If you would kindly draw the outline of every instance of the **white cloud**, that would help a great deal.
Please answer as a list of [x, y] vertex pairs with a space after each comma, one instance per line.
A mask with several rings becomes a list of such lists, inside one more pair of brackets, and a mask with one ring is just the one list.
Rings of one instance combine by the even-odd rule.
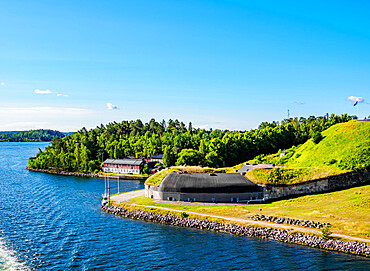
[[0, 85], [3, 86], [6, 84], [3, 82], [1, 82]]
[[7, 131], [26, 130], [37, 129], [41, 129], [45, 128], [48, 129], [48, 123], [46, 122], [37, 122], [29, 121], [27, 122], [11, 122], [13, 123], [0, 124], [0, 129], [3, 131]]
[[361, 103], [365, 101], [362, 97], [351, 96], [347, 98], [349, 100], [353, 102], [356, 102]]
[[0, 130], [17, 130], [38, 129], [43, 128], [60, 130], [65, 131], [77, 130], [86, 125], [86, 121], [93, 117], [94, 111], [82, 108], [45, 107], [0, 107], [0, 116], [7, 116], [7, 118], [0, 118]]
[[44, 90], [36, 89], [33, 91], [37, 94], [50, 94], [53, 92], [48, 89]]
[[296, 104], [300, 105], [304, 105], [306, 103], [299, 101], [295, 101]]
[[107, 109], [110, 110], [115, 110], [119, 109], [117, 106], [110, 103], [106, 103]]
[[24, 115], [37, 113], [50, 115], [51, 114], [68, 114], [83, 113], [87, 113], [91, 111], [86, 109], [80, 108], [69, 108], [49, 107], [31, 107], [13, 108], [7, 107], [9, 108], [1, 108], [0, 106], [0, 114], [16, 114], [20, 115], [24, 114]]
[[70, 95], [61, 94], [57, 94], [58, 97], [68, 97]]

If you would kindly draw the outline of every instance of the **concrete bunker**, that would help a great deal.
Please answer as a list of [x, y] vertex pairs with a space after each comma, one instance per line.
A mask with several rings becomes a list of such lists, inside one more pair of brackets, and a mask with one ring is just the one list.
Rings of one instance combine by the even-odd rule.
[[190, 173], [184, 172], [182, 173], [171, 173], [163, 179], [159, 187], [146, 185], [145, 190], [146, 197], [163, 200], [195, 202], [238, 202], [259, 201], [263, 200], [263, 191], [262, 187], [248, 180], [239, 173]]

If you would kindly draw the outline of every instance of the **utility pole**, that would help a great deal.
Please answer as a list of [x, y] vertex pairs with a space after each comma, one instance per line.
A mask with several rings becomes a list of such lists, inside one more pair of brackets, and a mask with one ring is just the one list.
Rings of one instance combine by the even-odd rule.
[[290, 119], [290, 112], [288, 108], [288, 119]]
[[110, 189], [109, 176], [108, 177], [108, 205], [110, 205]]
[[120, 179], [118, 175], [118, 195], [120, 192]]

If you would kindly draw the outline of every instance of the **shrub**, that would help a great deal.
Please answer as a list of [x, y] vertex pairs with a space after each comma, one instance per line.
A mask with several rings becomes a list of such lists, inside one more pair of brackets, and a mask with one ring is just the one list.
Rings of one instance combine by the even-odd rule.
[[362, 144], [364, 145], [358, 147], [352, 151], [351, 155], [346, 157], [345, 159], [340, 162], [339, 167], [342, 169], [358, 171], [368, 169], [370, 168], [370, 158], [369, 160], [370, 154], [370, 149], [369, 145]]
[[321, 133], [321, 132], [318, 131], [314, 133], [312, 137], [314, 143], [317, 144], [323, 139], [323, 137]]
[[145, 174], [149, 174], [149, 169], [148, 164], [145, 164], [142, 170], [143, 173]]
[[185, 212], [181, 212], [180, 215], [180, 217], [185, 218], [189, 216], [190, 215]]
[[267, 177], [267, 183], [270, 184], [288, 184], [293, 183], [297, 180], [302, 178], [309, 173], [309, 169], [290, 169], [275, 167], [277, 168], [272, 169], [270, 173]]
[[336, 163], [338, 161], [336, 159], [332, 159], [327, 162], [326, 163], [327, 165], [331, 165]]
[[331, 237], [332, 231], [331, 233], [330, 226], [331, 225], [327, 225], [322, 229], [321, 234], [322, 232], [322, 237], [325, 239], [330, 239]]

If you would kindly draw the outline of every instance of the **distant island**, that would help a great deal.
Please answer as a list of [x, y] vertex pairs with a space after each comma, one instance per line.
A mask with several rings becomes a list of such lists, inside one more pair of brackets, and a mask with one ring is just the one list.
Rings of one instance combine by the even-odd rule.
[[63, 133], [59, 131], [47, 129], [36, 129], [38, 130], [20, 131], [0, 131], [0, 142], [37, 142], [50, 141], [55, 137], [62, 138], [71, 133]]

